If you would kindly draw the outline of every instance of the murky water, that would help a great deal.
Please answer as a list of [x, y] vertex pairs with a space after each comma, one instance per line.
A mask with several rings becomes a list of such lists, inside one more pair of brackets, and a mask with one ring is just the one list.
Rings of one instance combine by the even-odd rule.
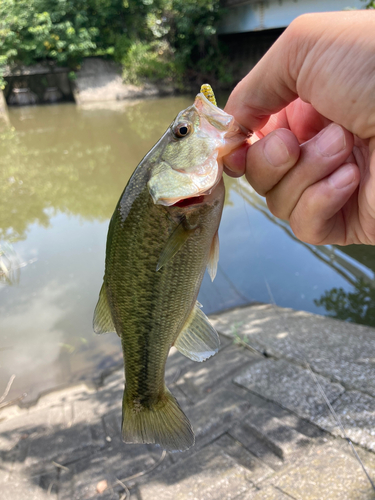
[[[10, 110], [11, 128], [0, 132], [0, 340], [0, 395], [12, 374], [16, 375], [9, 398], [28, 392], [25, 402], [30, 401], [43, 391], [83, 379], [99, 379], [102, 373], [123, 362], [117, 335], [95, 336], [92, 331], [92, 317], [103, 275], [106, 234], [109, 218], [130, 175], [143, 156], [159, 138], [177, 113], [191, 103], [191, 97], [175, 97], [140, 102], [105, 104], [86, 109], [70, 104], [55, 106], [16, 108]], [[220, 231], [221, 253], [218, 274], [214, 282], [205, 277], [199, 298], [207, 314], [246, 303], [275, 301], [279, 305], [325, 314], [329, 313], [343, 318], [375, 325], [374, 290], [375, 257], [373, 247], [316, 247], [299, 242], [293, 236], [287, 224], [277, 220], [268, 212], [263, 200], [255, 194], [245, 182], [227, 178], [227, 198]]]

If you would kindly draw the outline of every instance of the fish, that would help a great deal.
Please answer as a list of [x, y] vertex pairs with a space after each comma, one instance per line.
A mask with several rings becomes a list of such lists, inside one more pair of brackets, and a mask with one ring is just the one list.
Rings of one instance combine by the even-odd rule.
[[142, 160], [133, 173], [119, 200], [109, 224], [106, 248], [105, 271], [102, 285], [94, 314], [93, 327], [96, 333], [116, 332], [121, 339], [125, 370], [125, 386], [122, 405], [122, 438], [125, 443], [154, 443], [169, 451], [185, 451], [194, 444], [195, 439], [191, 424], [164, 381], [165, 366], [168, 354], [172, 346], [190, 359], [201, 362], [215, 354], [219, 348], [219, 336], [198, 304], [197, 297], [206, 267], [213, 281], [215, 277], [219, 255], [218, 231], [224, 202], [223, 157], [244, 142], [248, 136], [232, 116], [220, 109], [200, 91], [192, 105], [180, 112], [161, 138]]

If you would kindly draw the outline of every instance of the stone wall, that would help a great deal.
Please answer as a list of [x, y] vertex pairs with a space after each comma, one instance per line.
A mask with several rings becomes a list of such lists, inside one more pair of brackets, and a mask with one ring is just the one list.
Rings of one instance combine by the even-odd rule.
[[39, 64], [29, 67], [20, 67], [7, 72], [4, 76], [7, 84], [4, 90], [4, 96], [8, 105], [21, 105], [51, 103], [62, 101], [73, 101], [73, 88], [69, 76], [69, 68], [43, 64]]
[[3, 92], [4, 91], [0, 90], [0, 130], [5, 126], [9, 125], [9, 119], [7, 107]]
[[80, 70], [76, 74], [74, 97], [77, 104], [83, 104], [88, 102], [111, 101], [116, 101], [167, 94], [172, 93], [174, 89], [170, 86], [162, 85], [146, 84], [139, 86], [124, 84], [121, 75], [121, 67], [113, 62], [101, 58], [93, 57], [84, 59]]
[[75, 72], [76, 76], [75, 81], [69, 78], [70, 69], [47, 64], [40, 64], [29, 67], [20, 67], [7, 72], [5, 78], [7, 84], [4, 90], [4, 97], [7, 105], [24, 105], [50, 103], [62, 101], [75, 101], [78, 105], [106, 101], [117, 101], [161, 95], [173, 93], [174, 89], [172, 85], [147, 83], [139, 86], [124, 84], [121, 75], [121, 67], [115, 63], [99, 57], [91, 57], [84, 59], [80, 69]]

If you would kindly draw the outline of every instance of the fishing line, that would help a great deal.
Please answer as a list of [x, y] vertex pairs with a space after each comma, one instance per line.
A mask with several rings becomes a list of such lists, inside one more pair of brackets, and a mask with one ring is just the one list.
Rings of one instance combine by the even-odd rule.
[[[342, 438], [347, 441], [357, 461], [358, 461], [372, 488], [375, 492], [375, 485], [357, 452], [352, 441], [349, 437], [339, 416], [334, 409], [315, 373], [312, 369], [305, 355], [301, 351], [300, 347], [296, 350], [302, 363], [305, 367], [318, 388], [320, 394], [340, 430]], [[263, 278], [269, 295], [271, 307], [276, 311], [277, 305], [266, 277]], [[244, 207], [251, 233], [251, 223], [245, 201], [245, 197], [242, 193], [241, 179], [238, 179], [239, 190], [244, 203]], [[289, 333], [285, 320], [285, 330]], [[259, 245], [257, 245], [257, 252], [259, 257]], [[258, 349], [254, 349], [250, 346], [254, 350]]]
[[[295, 348], [299, 356], [300, 360], [303, 364], [309, 373], [311, 377], [317, 386], [321, 396], [328, 408], [335, 421], [341, 432], [341, 437], [347, 441], [355, 457], [359, 463], [362, 469], [371, 485], [372, 488], [375, 492], [375, 485], [370, 476], [366, 468], [363, 463], [356, 450], [353, 443], [347, 434], [343, 424], [340, 418], [334, 409], [327, 396], [323, 388], [316, 375], [303, 352], [301, 352], [301, 347]], [[272, 307], [273, 307], [275, 311], [277, 306], [269, 285], [265, 277], [264, 279], [269, 295]], [[290, 333], [287, 326], [285, 321], [285, 329], [289, 335]]]

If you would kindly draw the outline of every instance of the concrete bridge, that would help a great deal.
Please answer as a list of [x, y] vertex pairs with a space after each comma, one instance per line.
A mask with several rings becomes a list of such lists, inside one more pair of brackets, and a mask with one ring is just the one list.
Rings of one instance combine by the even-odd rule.
[[241, 80], [261, 58], [289, 24], [297, 17], [305, 13], [338, 11], [365, 8], [365, 2], [361, 0], [226, 0], [224, 5], [228, 11], [218, 28], [219, 39], [227, 46], [230, 56], [227, 71], [232, 77], [233, 82]]
[[225, 3], [228, 13], [221, 24], [219, 32], [222, 34], [239, 33], [280, 28], [285, 28], [297, 17], [305, 13], [337, 11], [348, 10], [353, 8], [360, 9], [364, 9], [365, 3], [360, 0], [227, 0]]

